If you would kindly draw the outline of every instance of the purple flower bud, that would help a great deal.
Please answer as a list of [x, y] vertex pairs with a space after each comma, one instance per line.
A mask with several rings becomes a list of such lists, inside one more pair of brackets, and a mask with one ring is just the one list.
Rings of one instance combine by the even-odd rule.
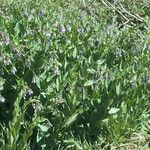
[[82, 92], [83, 88], [80, 86], [77, 87], [78, 92]]
[[0, 71], [0, 77], [4, 76], [4, 72]]
[[31, 13], [28, 17], [28, 21], [30, 22], [33, 21], [34, 17]]
[[83, 28], [79, 28], [76, 30], [80, 33], [83, 33], [84, 31], [84, 29]]
[[9, 45], [10, 41], [9, 36], [4, 36], [2, 40], [3, 44], [5, 45]]
[[150, 79], [150, 76], [147, 74], [143, 74], [145, 75], [142, 75], [141, 79], [141, 83], [144, 83], [142, 84], [147, 83], [148, 83]]
[[4, 31], [5, 32], [0, 32], [0, 37], [1, 37], [0, 41], [0, 45], [9, 45], [10, 41], [9, 34], [8, 33]]
[[99, 45], [99, 41], [97, 40], [96, 39], [95, 43], [96, 49]]
[[42, 17], [43, 16], [46, 14], [42, 11], [39, 11], [38, 16]]
[[136, 48], [132, 49], [131, 51], [134, 55], [138, 55], [140, 52], [140, 50]]
[[65, 33], [66, 31], [65, 27], [63, 25], [60, 29], [61, 34], [62, 33]]

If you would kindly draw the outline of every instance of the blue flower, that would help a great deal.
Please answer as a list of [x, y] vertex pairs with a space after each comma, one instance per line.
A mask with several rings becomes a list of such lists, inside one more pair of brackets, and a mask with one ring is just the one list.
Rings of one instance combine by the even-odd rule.
[[65, 33], [66, 31], [66, 29], [63, 25], [60, 29], [61, 34], [62, 33]]
[[31, 21], [29, 22], [33, 21], [34, 17], [31, 13], [28, 17], [28, 21]]
[[141, 78], [141, 83], [144, 83], [142, 84], [147, 83], [148, 83], [148, 82], [150, 78], [150, 76], [147, 74], [143, 74]]
[[28, 99], [33, 93], [32, 89], [28, 89], [25, 93], [24, 95], [24, 99]]
[[42, 17], [43, 16], [46, 14], [42, 11], [39, 11], [38, 16]]

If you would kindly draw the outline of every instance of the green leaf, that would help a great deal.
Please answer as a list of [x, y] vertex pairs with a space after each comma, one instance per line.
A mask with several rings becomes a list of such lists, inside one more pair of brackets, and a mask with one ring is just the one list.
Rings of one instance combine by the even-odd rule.
[[40, 125], [40, 123], [38, 126], [42, 132], [44, 132], [48, 131], [49, 127], [44, 125]]
[[17, 34], [17, 36], [20, 32], [20, 26], [18, 22], [17, 22], [15, 27], [15, 31]]
[[72, 145], [73, 144], [76, 148], [78, 150], [83, 150], [82, 146], [81, 148], [81, 143], [80, 142], [75, 140], [76, 139], [70, 138], [72, 139], [64, 140], [64, 143], [67, 143]]
[[95, 74], [96, 72], [97, 71], [92, 68], [90, 68], [86, 70], [88, 71], [88, 72], [92, 74]]
[[73, 57], [76, 58], [77, 54], [77, 48], [74, 48], [73, 53]]
[[99, 65], [103, 64], [105, 61], [106, 60], [98, 60], [97, 63]]
[[58, 77], [56, 80], [56, 88], [58, 92], [60, 87], [59, 81]]
[[116, 94], [119, 95], [121, 90], [121, 87], [120, 82], [117, 86], [116, 84]]
[[113, 107], [115, 108], [111, 108], [108, 113], [110, 114], [114, 114], [118, 112], [120, 109], [118, 108]]
[[85, 82], [84, 86], [90, 86], [96, 83], [96, 81], [94, 80], [87, 80], [89, 81]]
[[0, 91], [3, 90], [3, 85], [5, 82], [5, 81], [1, 76], [0, 79]]
[[68, 117], [64, 123], [63, 127], [67, 127], [68, 126], [71, 124], [77, 119], [78, 113], [76, 113], [72, 114], [69, 118]]

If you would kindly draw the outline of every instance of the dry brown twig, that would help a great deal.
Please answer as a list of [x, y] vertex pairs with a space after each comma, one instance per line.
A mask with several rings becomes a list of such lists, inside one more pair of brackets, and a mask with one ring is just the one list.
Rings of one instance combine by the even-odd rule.
[[119, 4], [122, 10], [129, 15], [134, 18], [141, 22], [145, 20], [144, 19], [138, 15], [136, 14], [137, 15], [133, 14], [132, 14], [124, 8], [120, 1], [121, 0], [117, 0], [119, 1]]
[[120, 0], [118, 0], [118, 1], [120, 8], [120, 9], [115, 7], [114, 5], [109, 2], [105, 0], [101, 0], [104, 5], [109, 8], [112, 9], [116, 10], [126, 21], [122, 24], [120, 26], [127, 24], [130, 22], [132, 22], [131, 19], [127, 18], [124, 14], [124, 13], [137, 20], [141, 22], [145, 21], [144, 20], [143, 18], [138, 15], [132, 14], [124, 8]]
[[[106, 3], [104, 0], [101, 0], [104, 5], [109, 8], [113, 8], [115, 10], [127, 21], [129, 21], [129, 19], [124, 15], [122, 15], [124, 14], [120, 11], [109, 2]], [[107, 3], [108, 3], [108, 4], [107, 5]]]

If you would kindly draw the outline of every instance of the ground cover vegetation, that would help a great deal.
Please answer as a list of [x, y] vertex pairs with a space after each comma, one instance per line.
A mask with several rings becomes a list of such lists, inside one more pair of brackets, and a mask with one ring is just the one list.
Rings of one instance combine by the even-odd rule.
[[149, 149], [150, 137], [150, 36], [150, 0], [144, 0], [65, 0], [7, 0], [5, 1], [0, 1], [0, 149], [5, 150], [84, 150], [134, 149], [134, 150]]

